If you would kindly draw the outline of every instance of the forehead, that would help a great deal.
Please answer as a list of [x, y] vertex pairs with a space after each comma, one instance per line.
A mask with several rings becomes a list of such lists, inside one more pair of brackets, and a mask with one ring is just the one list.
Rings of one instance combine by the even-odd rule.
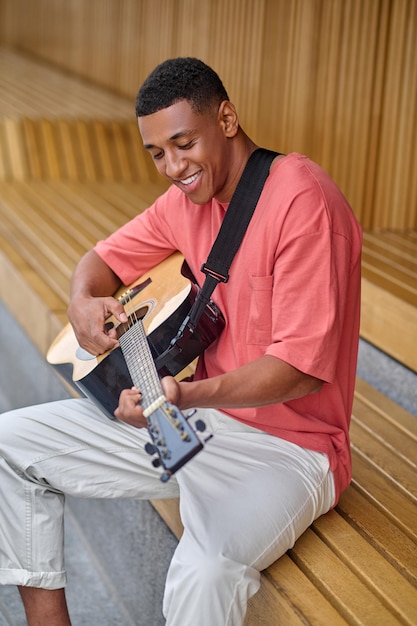
[[189, 102], [185, 100], [181, 100], [168, 107], [150, 115], [139, 117], [138, 122], [139, 128], [145, 148], [155, 146], [159, 146], [166, 142], [174, 140], [180, 136], [200, 131], [206, 126], [210, 124], [211, 115], [206, 114], [198, 114], [192, 108]]

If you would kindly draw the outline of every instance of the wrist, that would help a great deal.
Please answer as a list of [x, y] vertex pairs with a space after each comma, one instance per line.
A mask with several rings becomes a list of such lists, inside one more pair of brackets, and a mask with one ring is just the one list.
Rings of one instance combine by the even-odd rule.
[[183, 381], [179, 383], [179, 388], [180, 394], [179, 401], [180, 403], [179, 408], [185, 410], [199, 407], [200, 408], [217, 408], [215, 400], [218, 396], [215, 391], [216, 385], [216, 378], [210, 378], [212, 379], [207, 379], [188, 381]]

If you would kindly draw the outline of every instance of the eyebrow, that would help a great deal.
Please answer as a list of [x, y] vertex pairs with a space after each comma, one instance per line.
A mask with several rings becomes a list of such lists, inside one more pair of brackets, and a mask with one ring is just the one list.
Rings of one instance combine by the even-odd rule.
[[[176, 133], [169, 138], [169, 141], [174, 141], [184, 136], [186, 136], [194, 132], [196, 132], [192, 130], [183, 130], [185, 131], [180, 131]], [[147, 150], [154, 148], [158, 147], [152, 144], [144, 144], [144, 148]]]

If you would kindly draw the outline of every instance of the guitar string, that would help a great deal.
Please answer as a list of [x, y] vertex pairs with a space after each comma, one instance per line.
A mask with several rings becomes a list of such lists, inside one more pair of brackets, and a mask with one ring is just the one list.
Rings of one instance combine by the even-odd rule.
[[[141, 369], [149, 383], [151, 381], [155, 390], [157, 395], [152, 402], [145, 406], [146, 402], [145, 398], [143, 413], [147, 420], [158, 408], [162, 409], [167, 422], [176, 432], [178, 429], [178, 418], [175, 411], [173, 412], [165, 407], [167, 400], [163, 392], [159, 377], [149, 346], [144, 344], [143, 354], [141, 355], [139, 349], [140, 342], [136, 342], [130, 337], [129, 332], [135, 330], [135, 326], [140, 329], [142, 343], [147, 341], [146, 335], [142, 321], [133, 306], [132, 306], [128, 316], [128, 321], [122, 324], [123, 328], [128, 328], [119, 338], [120, 345], [129, 350], [129, 354], [136, 357], [136, 362], [143, 362], [143, 356], [145, 356], [145, 369]], [[126, 303], [132, 304], [133, 300], [129, 292], [124, 295], [127, 299]], [[122, 339], [126, 336], [127, 342]]]
[[[135, 364], [135, 371], [141, 380], [140, 387], [144, 384], [147, 389], [143, 391], [148, 391], [152, 397], [150, 404], [154, 404], [160, 399], [165, 400], [157, 371], [148, 346], [143, 344], [147, 340], [143, 325], [142, 319], [138, 315], [136, 309], [132, 306], [132, 310], [128, 317], [128, 321], [123, 325], [128, 327], [126, 338], [130, 338], [128, 346], [130, 355], [133, 356], [133, 364]], [[143, 350], [140, 352], [140, 341], [134, 341], [134, 336], [132, 340], [131, 334], [135, 334], [135, 330], [137, 330], [136, 335], [141, 335], [140, 340], [142, 340]], [[133, 301], [129, 291], [126, 295], [128, 302], [131, 306]], [[144, 397], [144, 404], [148, 404], [148, 399]], [[131, 331], [130, 335], [128, 331]]]

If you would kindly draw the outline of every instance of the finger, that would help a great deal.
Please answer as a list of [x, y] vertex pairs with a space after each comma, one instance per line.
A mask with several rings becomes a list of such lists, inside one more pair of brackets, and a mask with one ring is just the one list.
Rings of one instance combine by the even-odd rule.
[[123, 306], [120, 301], [116, 299], [111, 297], [104, 300], [105, 310], [105, 318], [109, 318], [112, 314], [119, 322], [124, 323], [128, 321], [128, 318]]
[[142, 395], [140, 391], [135, 387], [131, 387], [133, 388], [123, 390], [120, 394], [119, 401], [119, 408], [125, 413], [129, 412], [136, 409], [140, 403], [142, 399]]
[[123, 390], [122, 389], [121, 395], [123, 394], [124, 396], [137, 395], [142, 396], [142, 394], [139, 389], [135, 386], [131, 386], [133, 387]]
[[118, 345], [118, 339], [110, 336], [104, 331], [96, 331], [87, 338], [79, 340], [80, 345], [86, 350], [92, 354], [99, 355], [97, 354], [102, 354], [112, 349]]
[[147, 426], [147, 421], [138, 402], [141, 398], [141, 394], [134, 386], [133, 388], [122, 391], [120, 395], [119, 404], [114, 413], [116, 418], [138, 428], [142, 428]]

